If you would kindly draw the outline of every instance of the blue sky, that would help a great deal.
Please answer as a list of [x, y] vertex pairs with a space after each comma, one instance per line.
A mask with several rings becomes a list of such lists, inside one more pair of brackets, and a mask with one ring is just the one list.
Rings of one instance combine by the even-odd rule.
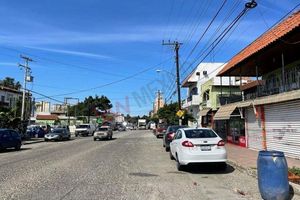
[[[191, 57], [187, 60], [187, 56], [196, 42], [223, 1], [219, 0], [132, 0], [128, 1], [112, 0], [27, 0], [25, 4], [15, 0], [0, 0], [0, 79], [8, 76], [22, 82], [23, 72], [17, 67], [17, 63], [23, 62], [18, 55], [22, 54], [30, 57], [35, 61], [30, 64], [35, 81], [29, 85], [29, 89], [54, 98], [61, 101], [66, 97], [83, 98], [90, 95], [105, 95], [110, 98], [114, 106], [113, 110], [134, 115], [140, 115], [147, 114], [151, 110], [155, 92], [159, 89], [163, 90], [165, 97], [169, 97], [173, 90], [173, 77], [163, 72], [157, 74], [156, 69], [161, 69], [175, 74], [174, 53], [171, 47], [161, 45], [162, 40], [177, 40], [183, 43], [180, 52], [181, 65], [186, 59], [186, 63], [181, 69], [182, 80], [187, 74], [183, 71], [190, 72], [196, 66], [188, 63], [197, 63], [196, 57], [201, 54], [202, 49], [208, 42], [222, 22], [226, 26], [243, 9], [245, 0], [227, 0], [224, 7]], [[299, 3], [299, 0], [280, 1], [268, 0], [257, 0], [258, 6], [245, 15], [234, 29], [207, 58], [205, 62], [225, 62], [265, 31]], [[38, 95], [34, 95], [39, 100], [45, 100]], [[170, 98], [176, 101], [176, 95]], [[230, 16], [225, 21], [226, 16]], [[183, 89], [183, 98], [185, 93]]]

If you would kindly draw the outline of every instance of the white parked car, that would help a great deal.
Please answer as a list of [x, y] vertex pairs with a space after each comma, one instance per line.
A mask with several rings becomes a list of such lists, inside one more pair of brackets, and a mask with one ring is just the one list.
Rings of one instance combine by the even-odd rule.
[[177, 169], [182, 170], [186, 165], [196, 163], [220, 163], [220, 165], [225, 171], [227, 164], [226, 165], [227, 157], [227, 153], [225, 147], [224, 148], [225, 143], [212, 129], [206, 128], [182, 128], [177, 131], [175, 135], [173, 140], [170, 145], [170, 158], [177, 160]]

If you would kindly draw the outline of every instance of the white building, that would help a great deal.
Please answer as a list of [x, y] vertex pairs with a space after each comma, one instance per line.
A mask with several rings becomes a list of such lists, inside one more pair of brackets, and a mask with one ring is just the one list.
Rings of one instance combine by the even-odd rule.
[[14, 89], [2, 86], [0, 86], [0, 107], [4, 107], [11, 108], [15, 107], [18, 100], [22, 100], [22, 91], [21, 91]]
[[[220, 105], [220, 93], [227, 94], [229, 86], [233, 88], [232, 92], [236, 91], [236, 87], [241, 83], [234, 77], [225, 77], [221, 78], [216, 76], [222, 69], [226, 63], [201, 63], [194, 69], [192, 73], [187, 76], [184, 80], [182, 84], [182, 88], [187, 88], [187, 98], [183, 100], [182, 104], [182, 108], [187, 110], [196, 120], [194, 123], [190, 122], [188, 126], [194, 126], [199, 125], [211, 127], [210, 121], [211, 117], [208, 116], [213, 114], [208, 112], [215, 112]], [[202, 123], [202, 119], [206, 121], [206, 125]]]

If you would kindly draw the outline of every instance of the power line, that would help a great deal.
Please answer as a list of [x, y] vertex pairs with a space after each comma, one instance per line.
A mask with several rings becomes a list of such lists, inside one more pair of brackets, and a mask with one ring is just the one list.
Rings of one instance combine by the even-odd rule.
[[186, 62], [190, 57], [193, 53], [199, 44], [201, 40], [202, 40], [204, 36], [207, 32], [211, 26], [213, 22], [214, 22], [216, 18], [219, 14], [221, 10], [222, 10], [224, 6], [227, 1], [228, 0], [224, 0], [222, 4], [216, 13], [213, 17], [204, 31], [194, 46], [191, 51], [188, 55], [183, 64], [183, 66], [184, 66]]
[[[52, 59], [47, 58], [42, 56], [40, 56], [30, 53], [23, 51], [22, 51], [9, 47], [0, 46], [0, 48], [6, 49], [12, 51], [18, 52], [19, 53], [23, 53], [36, 58], [37, 59], [38, 59], [54, 63], [70, 67], [79, 69], [91, 71], [107, 75], [111, 76], [126, 77], [126, 76], [120, 74], [112, 73], [105, 71], [94, 69], [77, 65], [59, 61]], [[136, 79], [141, 79], [139, 78], [138, 78]], [[144, 79], [143, 79], [141, 80], [146, 80]]]
[[97, 89], [112, 85], [135, 77], [139, 75], [155, 68], [165, 62], [171, 59], [170, 57], [162, 62], [156, 65], [145, 69], [141, 71], [126, 77], [115, 81], [113, 81], [109, 83], [103, 84], [95, 87], [84, 89], [79, 90], [77, 91], [66, 93], [56, 95], [52, 95], [52, 97], [66, 96], [69, 95], [81, 93]]
[[[253, 3], [255, 6], [253, 7], [248, 7], [252, 5], [252, 4], [247, 3], [246, 2], [245, 7], [233, 21], [225, 28], [222, 32], [212, 43], [206, 50], [208, 50], [208, 51], [205, 55], [201, 60], [199, 63], [202, 63], [207, 57], [216, 47], [228, 33], [234, 26], [244, 14], [246, 14], [248, 10], [255, 7], [256, 5], [256, 2], [253, 0], [249, 3]], [[204, 54], [200, 54], [191, 64], [183, 73], [184, 74], [188, 71], [191, 66]], [[210, 50], [208, 49], [211, 48]]]
[[[267, 28], [267, 31], [265, 32], [270, 31], [275, 37], [279, 38], [278, 37], [273, 31], [272, 28], [277, 24], [280, 22], [289, 15], [298, 7], [300, 6], [300, 3], [298, 4], [294, 7], [287, 13], [276, 22], [273, 26], [269, 26], [265, 18], [260, 9], [259, 7], [258, 10], [258, 11], [263, 20], [264, 23]], [[300, 41], [293, 42], [289, 42], [284, 40], [280, 38], [278, 39], [284, 43], [293, 45], [298, 44], [300, 43]], [[299, 12], [299, 11], [300, 10], [296, 11]]]

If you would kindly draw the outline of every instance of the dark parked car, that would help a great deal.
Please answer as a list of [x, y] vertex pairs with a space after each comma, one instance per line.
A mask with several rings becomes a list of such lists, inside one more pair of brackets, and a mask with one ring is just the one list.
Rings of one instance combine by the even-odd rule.
[[168, 127], [166, 132], [163, 135], [163, 147], [165, 147], [165, 150], [168, 151], [170, 150], [170, 143], [171, 143], [176, 132], [179, 128], [187, 128], [187, 126], [186, 126], [173, 125]]
[[166, 131], [168, 126], [164, 124], [159, 124], [155, 132], [156, 133], [154, 133], [157, 138], [162, 137], [163, 137], [163, 135]]
[[45, 141], [54, 140], [59, 141], [66, 140], [70, 140], [71, 138], [70, 131], [69, 133], [68, 129], [64, 128], [56, 128], [54, 129], [49, 133], [45, 135], [44, 139]]
[[31, 138], [35, 137], [42, 138], [45, 136], [46, 132], [44, 129], [38, 126], [31, 126], [33, 127], [28, 127], [26, 131], [27, 135]]
[[11, 129], [0, 129], [0, 150], [2, 150], [8, 148], [15, 148], [16, 150], [20, 150], [22, 144], [21, 137], [19, 133]]

